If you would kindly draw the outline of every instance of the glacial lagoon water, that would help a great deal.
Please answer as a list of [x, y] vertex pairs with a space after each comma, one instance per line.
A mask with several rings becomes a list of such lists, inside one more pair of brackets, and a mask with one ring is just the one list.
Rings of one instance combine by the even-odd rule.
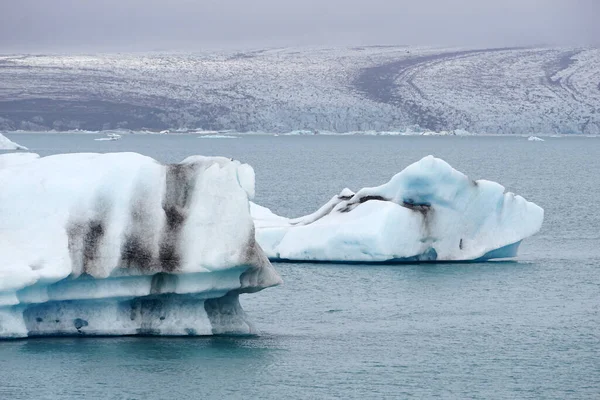
[[242, 305], [263, 333], [258, 337], [163, 338], [51, 338], [0, 342], [0, 399], [173, 399], [192, 398], [353, 399], [376, 398], [583, 399], [600, 398], [600, 180], [600, 138], [575, 137], [545, 138], [546, 142], [530, 142], [524, 137], [277, 137], [255, 136], [233, 139], [200, 140], [194, 136], [125, 136], [119, 141], [94, 141], [95, 135], [7, 134], [9, 138], [42, 155], [70, 152], [136, 151], [164, 162], [175, 162], [193, 154], [229, 156], [252, 164], [257, 174], [257, 202], [282, 215], [298, 216], [311, 212], [345, 187], [354, 189], [385, 183], [392, 175], [425, 155], [434, 154], [475, 179], [491, 179], [545, 208], [546, 216], [542, 232], [524, 242], [517, 260], [482, 263], [422, 264], [376, 266], [297, 264], [276, 264], [285, 285], [241, 298]]

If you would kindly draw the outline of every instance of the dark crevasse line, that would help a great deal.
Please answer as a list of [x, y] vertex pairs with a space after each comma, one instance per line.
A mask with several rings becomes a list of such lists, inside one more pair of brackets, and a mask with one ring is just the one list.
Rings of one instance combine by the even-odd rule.
[[[396, 89], [396, 81], [400, 75], [427, 63], [469, 56], [483, 53], [498, 52], [510, 50], [517, 50], [522, 48], [498, 48], [496, 49], [485, 49], [458, 51], [407, 58], [372, 67], [365, 68], [351, 84], [357, 91], [369, 99], [381, 103], [396, 105], [404, 111], [412, 122], [426, 129], [437, 130], [444, 128], [449, 124], [431, 110], [422, 106]], [[412, 84], [413, 90], [419, 90]]]

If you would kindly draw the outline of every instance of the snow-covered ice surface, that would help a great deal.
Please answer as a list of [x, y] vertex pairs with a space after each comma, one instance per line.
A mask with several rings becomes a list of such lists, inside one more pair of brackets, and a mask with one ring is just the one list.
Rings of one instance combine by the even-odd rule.
[[345, 189], [314, 213], [300, 218], [290, 219], [275, 215], [268, 209], [251, 202], [251, 212], [255, 222], [257, 241], [271, 260], [346, 262], [391, 262], [482, 260], [515, 256], [522, 240], [538, 232], [543, 222], [544, 212], [542, 208], [510, 192], [505, 193], [504, 187], [497, 183], [484, 180], [474, 181], [454, 169], [443, 160], [428, 156], [404, 169], [383, 186], [362, 189], [355, 193], [349, 189]]
[[27, 148], [12, 141], [0, 133], [0, 150], [28, 150]]
[[393, 46], [373, 46], [346, 48], [285, 48], [240, 52], [71, 55], [0, 55], [0, 129], [33, 131], [54, 129], [61, 131], [77, 129], [102, 130], [122, 128], [155, 131], [195, 129], [277, 133], [292, 132], [404, 132], [409, 126], [418, 125], [424, 131], [438, 132], [461, 129], [476, 133], [495, 134], [600, 134], [600, 114], [597, 110], [600, 99], [600, 48], [567, 48], [472, 49]]
[[12, 153], [0, 154], [0, 171], [4, 168], [9, 168], [7, 167], [28, 163], [35, 160], [39, 158], [39, 155], [34, 153], [28, 153], [22, 152], [24, 153]]
[[21, 337], [41, 335], [124, 335], [141, 334], [164, 335], [205, 335], [219, 333], [254, 334], [256, 330], [241, 309], [238, 300], [239, 293], [251, 293], [280, 283], [281, 279], [255, 241], [254, 225], [249, 210], [249, 200], [254, 194], [254, 171], [250, 166], [221, 157], [190, 157], [177, 164], [163, 165], [151, 158], [134, 153], [97, 154], [81, 153], [43, 157], [32, 154], [0, 154], [0, 337]]

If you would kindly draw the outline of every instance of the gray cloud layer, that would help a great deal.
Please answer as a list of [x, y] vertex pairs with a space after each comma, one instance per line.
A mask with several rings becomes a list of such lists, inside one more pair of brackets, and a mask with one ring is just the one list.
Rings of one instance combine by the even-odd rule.
[[499, 46], [542, 44], [579, 45], [600, 43], [600, 25], [595, 21], [600, 15], [600, 1], [593, 0], [315, 0], [41, 0], [0, 0], [0, 52], [41, 51], [109, 51], [188, 50], [298, 45], [351, 45], [386, 44]]

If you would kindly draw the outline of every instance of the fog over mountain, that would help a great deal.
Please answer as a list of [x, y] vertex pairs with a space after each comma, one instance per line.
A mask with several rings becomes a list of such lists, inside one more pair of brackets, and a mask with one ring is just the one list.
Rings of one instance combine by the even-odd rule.
[[220, 1], [166, 0], [53, 0], [21, 0], [0, 2], [0, 53], [15, 52], [73, 52], [173, 50], [205, 50], [209, 49], [312, 45], [338, 46], [380, 44], [440, 45], [464, 45], [482, 47], [550, 44], [557, 45], [582, 45], [597, 44], [600, 39], [600, 26], [595, 20], [600, 13], [600, 3], [594, 0], [423, 0], [418, 2], [405, 0], [289, 0], [226, 0]]

